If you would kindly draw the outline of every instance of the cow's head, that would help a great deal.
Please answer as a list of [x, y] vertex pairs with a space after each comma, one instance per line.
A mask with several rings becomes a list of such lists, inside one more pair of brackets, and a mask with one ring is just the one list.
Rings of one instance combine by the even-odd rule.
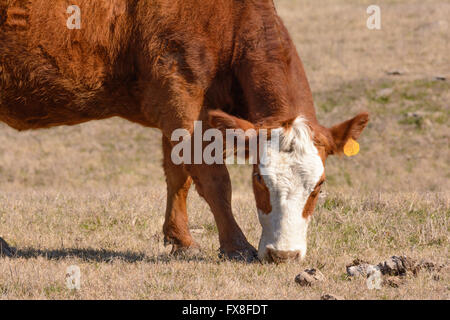
[[[312, 124], [301, 117], [269, 127], [271, 139], [279, 139], [279, 147], [275, 148], [269, 143], [267, 149], [267, 161], [258, 161], [253, 170], [253, 186], [259, 218], [262, 228], [262, 233], [258, 253], [260, 259], [275, 262], [280, 262], [292, 259], [301, 259], [306, 255], [307, 247], [307, 230], [309, 222], [318, 198], [321, 187], [325, 180], [325, 162], [328, 156], [342, 153], [345, 145], [351, 139], [357, 140], [368, 122], [369, 117], [367, 113], [362, 113], [354, 118], [328, 129], [317, 124]], [[210, 121], [211, 125], [224, 131], [228, 129], [254, 129], [258, 130], [263, 128], [258, 128], [249, 122], [218, 111], [210, 112]]]

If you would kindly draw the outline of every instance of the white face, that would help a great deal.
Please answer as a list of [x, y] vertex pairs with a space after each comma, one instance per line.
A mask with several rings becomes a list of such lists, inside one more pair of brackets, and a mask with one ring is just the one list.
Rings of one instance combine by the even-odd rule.
[[301, 259], [306, 255], [307, 247], [307, 231], [309, 220], [303, 217], [303, 211], [307, 201], [324, 172], [324, 165], [312, 140], [311, 133], [303, 118], [297, 118], [292, 127], [288, 132], [281, 128], [277, 130], [280, 135], [280, 149], [268, 147], [267, 154], [270, 160], [267, 165], [259, 167], [265, 183], [269, 190], [272, 211], [268, 214], [258, 210], [259, 219], [262, 226], [262, 233], [259, 248], [258, 255], [261, 260], [266, 259], [268, 248], [276, 251], [291, 252], [299, 251]]

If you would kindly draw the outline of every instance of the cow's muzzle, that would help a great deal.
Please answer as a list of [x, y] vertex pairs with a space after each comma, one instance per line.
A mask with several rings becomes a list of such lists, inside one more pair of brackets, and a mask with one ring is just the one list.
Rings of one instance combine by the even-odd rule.
[[299, 262], [301, 259], [301, 253], [298, 249], [298, 251], [286, 251], [276, 250], [272, 248], [267, 248], [266, 254], [266, 258], [268, 262], [277, 263], [281, 263], [290, 261]]

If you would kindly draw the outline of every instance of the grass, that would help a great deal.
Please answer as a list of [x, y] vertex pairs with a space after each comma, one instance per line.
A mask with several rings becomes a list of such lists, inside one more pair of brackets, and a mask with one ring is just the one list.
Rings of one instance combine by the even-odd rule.
[[[442, 30], [440, 21], [448, 21], [449, 3], [445, 1], [379, 1], [382, 11], [382, 31], [370, 31], [365, 28], [367, 1], [322, 0], [318, 1], [278, 0], [276, 4], [299, 49], [313, 90], [319, 118], [324, 125], [330, 126], [363, 110], [371, 112], [371, 123], [361, 138], [361, 154], [353, 158], [332, 158], [327, 164], [326, 196], [318, 205], [308, 234], [309, 252], [301, 264], [248, 264], [220, 261], [217, 257], [218, 239], [213, 217], [204, 201], [192, 190], [189, 201], [190, 225], [203, 250], [197, 257], [173, 258], [163, 243], [162, 229], [165, 206], [165, 183], [161, 166], [160, 133], [117, 119], [43, 131], [18, 133], [0, 124], [0, 234], [19, 250], [15, 259], [0, 259], [0, 299], [317, 299], [326, 292], [352, 299], [449, 299], [449, 269], [441, 271], [439, 278], [429, 271], [406, 277], [406, 283], [398, 288], [384, 287], [380, 290], [368, 290], [364, 279], [350, 279], [345, 272], [345, 266], [357, 258], [376, 264], [393, 255], [408, 255], [417, 259], [426, 258], [435, 262], [448, 264], [450, 205], [448, 127], [450, 82], [433, 80], [438, 75], [450, 77], [447, 53], [450, 35]], [[234, 195], [233, 207], [236, 218], [251, 243], [256, 245], [260, 234], [250, 182], [250, 167], [230, 166]], [[320, 269], [326, 277], [326, 281], [308, 288], [298, 287], [293, 278], [303, 270], [312, 267]], [[81, 267], [82, 281], [80, 292], [65, 288], [66, 268], [72, 265]], [[402, 76], [387, 76], [386, 71], [401, 70]]]

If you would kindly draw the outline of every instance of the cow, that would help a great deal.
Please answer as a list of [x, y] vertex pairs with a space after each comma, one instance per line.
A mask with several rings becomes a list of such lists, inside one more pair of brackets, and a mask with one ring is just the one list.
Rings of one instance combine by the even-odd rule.
[[[277, 13], [273, 0], [36, 0], [0, 0], [0, 120], [18, 131], [78, 124], [89, 121], [120, 117], [149, 128], [158, 128], [162, 133], [163, 166], [167, 183], [167, 203], [163, 231], [166, 244], [172, 245], [172, 253], [176, 254], [199, 248], [189, 231], [186, 204], [187, 194], [192, 184], [209, 205], [217, 225], [221, 255], [226, 258], [249, 261], [260, 260], [280, 262], [304, 258], [307, 250], [307, 230], [321, 187], [325, 180], [324, 166], [327, 156], [341, 154], [348, 141], [357, 140], [370, 118], [366, 112], [328, 129], [318, 123], [311, 92], [302, 62], [287, 30]], [[272, 159], [262, 172], [261, 162], [253, 165], [252, 183], [262, 233], [258, 251], [248, 242], [232, 214], [232, 187], [226, 163], [175, 164], [171, 157], [174, 146], [172, 135], [175, 130], [183, 129], [193, 133], [195, 121], [202, 121], [204, 129], [265, 129], [278, 133], [279, 149], [268, 149]], [[79, 8], [79, 28], [68, 28], [68, 22], [71, 5]], [[3, 255], [13, 255], [12, 250], [1, 237], [0, 246]]]

